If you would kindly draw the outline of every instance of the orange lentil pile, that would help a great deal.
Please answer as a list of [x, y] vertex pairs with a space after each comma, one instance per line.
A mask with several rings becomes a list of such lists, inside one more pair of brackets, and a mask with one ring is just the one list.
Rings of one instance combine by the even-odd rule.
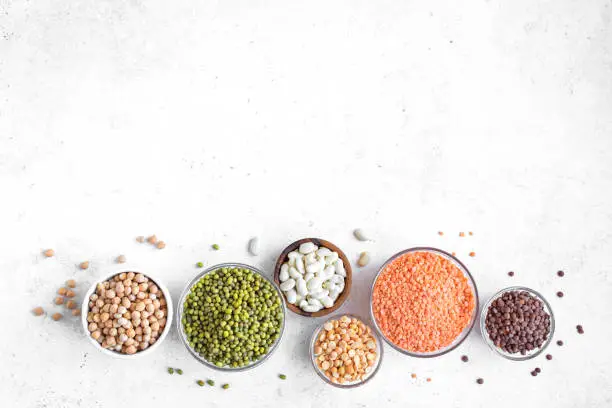
[[462, 271], [452, 262], [442, 256], [428, 252], [409, 252], [392, 261], [379, 275], [374, 288], [372, 302], [375, 319], [382, 332], [389, 340], [402, 349], [413, 352], [434, 352], [451, 344], [468, 325], [475, 307], [474, 293]]

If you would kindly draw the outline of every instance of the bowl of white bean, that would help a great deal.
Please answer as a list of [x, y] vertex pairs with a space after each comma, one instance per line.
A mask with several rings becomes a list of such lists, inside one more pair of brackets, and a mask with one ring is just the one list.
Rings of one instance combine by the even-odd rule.
[[274, 281], [280, 287], [288, 309], [297, 314], [308, 317], [322, 317], [334, 312], [339, 309], [349, 296], [352, 282], [352, 271], [350, 263], [344, 252], [331, 242], [317, 238], [305, 238], [292, 243], [283, 250], [277, 261], [274, 271]]
[[96, 349], [109, 356], [126, 359], [151, 354], [163, 342], [171, 328], [173, 313], [173, 307], [169, 290], [157, 279], [153, 279], [150, 275], [131, 270], [121, 270], [109, 274], [92, 285], [85, 294], [81, 310], [83, 331]]

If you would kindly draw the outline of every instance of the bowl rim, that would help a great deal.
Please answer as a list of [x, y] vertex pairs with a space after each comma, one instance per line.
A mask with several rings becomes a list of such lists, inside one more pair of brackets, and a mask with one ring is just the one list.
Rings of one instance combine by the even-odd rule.
[[339, 258], [343, 260], [347, 276], [345, 279], [345, 287], [336, 300], [331, 308], [325, 308], [313, 313], [304, 311], [296, 305], [289, 304], [284, 294], [281, 290], [282, 297], [287, 309], [297, 315], [308, 318], [313, 318], [324, 317], [336, 312], [341, 308], [348, 298], [351, 292], [353, 273], [350, 261], [342, 249], [330, 241], [321, 238], [311, 237], [296, 240], [285, 247], [278, 257], [274, 267], [273, 275], [273, 279], [276, 284], [280, 286], [280, 281], [279, 277], [280, 269], [282, 265], [288, 257], [288, 253], [296, 250], [303, 243], [311, 242], [320, 247], [324, 247], [338, 253]]
[[[369, 307], [371, 319], [375, 328], [386, 343], [399, 352], [412, 357], [421, 358], [432, 358], [441, 356], [454, 350], [464, 342], [472, 331], [479, 316], [479, 296], [477, 286], [475, 280], [467, 267], [455, 256], [443, 250], [433, 247], [413, 247], [401, 251], [391, 256], [379, 269], [373, 281], [370, 292]], [[474, 308], [469, 323], [451, 344], [437, 351], [425, 353], [412, 352], [399, 347], [386, 337], [378, 325], [373, 310], [373, 296], [376, 283], [381, 274], [391, 262], [404, 255], [413, 252], [431, 252], [444, 257], [455, 263], [468, 279], [469, 284], [473, 290], [474, 298]]]
[[[277, 350], [285, 331], [287, 315], [282, 293], [274, 281], [265, 275], [260, 269], [250, 265], [238, 262], [226, 262], [211, 266], [196, 273], [192, 279], [187, 284], [180, 295], [179, 302], [176, 309], [177, 331], [183, 345], [188, 351], [197, 361], [206, 366], [215, 370], [225, 372], [243, 372], [254, 368], [267, 361], [272, 354]], [[280, 333], [278, 338], [270, 348], [267, 354], [258, 360], [246, 366], [233, 368], [234, 367], [219, 367], [203, 358], [194, 350], [190, 346], [183, 330], [182, 317], [183, 307], [185, 299], [193, 285], [199, 281], [204, 276], [214, 271], [226, 267], [236, 267], [249, 269], [253, 272], [258, 274], [271, 284], [281, 298], [281, 307], [283, 315], [283, 319]]]
[[[140, 268], [128, 268], [130, 269], [121, 268], [114, 272], [109, 273], [100, 278], [97, 278], [85, 293], [81, 306], [81, 324], [85, 335], [91, 344], [99, 351], [111, 357], [122, 359], [131, 359], [144, 356], [153, 353], [165, 339], [171, 330], [174, 312], [173, 309], [172, 299], [169, 291], [165, 285], [153, 274], [142, 272], [138, 270]], [[166, 321], [166, 326], [155, 343], [144, 350], [136, 352], [135, 354], [125, 354], [103, 348], [97, 341], [92, 338], [88, 329], [87, 315], [89, 311], [89, 298], [95, 291], [98, 284], [106, 281], [119, 274], [128, 272], [139, 273], [145, 276], [155, 283], [162, 292], [166, 301], [167, 306]]]
[[[500, 290], [490, 297], [481, 310], [480, 315], [480, 322], [479, 322], [481, 334], [486, 344], [499, 355], [511, 361], [525, 361], [534, 358], [542, 353], [549, 345], [554, 337], [555, 327], [555, 317], [551, 306], [541, 293], [533, 289], [526, 287], [517, 285], [515, 286], [511, 286]], [[491, 303], [505, 293], [511, 291], [524, 291], [535, 297], [543, 303], [545, 312], [549, 314], [550, 318], [550, 332], [546, 340], [541, 347], [537, 349], [530, 354], [522, 355], [519, 353], [516, 355], [505, 352], [497, 347], [490, 339], [486, 327], [486, 315]]]
[[[363, 385], [370, 381], [378, 372], [382, 364], [384, 353], [384, 349], [380, 334], [374, 329], [369, 321], [357, 315], [350, 313], [338, 313], [325, 319], [322, 323], [316, 326], [312, 333], [308, 343], [309, 347], [309, 355], [312, 367], [317, 375], [326, 383], [337, 388], [346, 389], [355, 388]], [[316, 361], [314, 353], [314, 346], [316, 339], [326, 323], [332, 320], [337, 320], [344, 316], [346, 316], [357, 319], [368, 326], [377, 343], [378, 358], [374, 368], [370, 374], [362, 381], [345, 385], [346, 384], [333, 383], [324, 375], [316, 364]]]

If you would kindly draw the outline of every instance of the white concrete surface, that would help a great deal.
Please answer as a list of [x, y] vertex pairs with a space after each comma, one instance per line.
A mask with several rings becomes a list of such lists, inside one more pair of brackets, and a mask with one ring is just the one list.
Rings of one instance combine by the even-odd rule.
[[[204, 406], [209, 407], [603, 407], [612, 405], [612, 187], [612, 7], [609, 0], [372, 1], [96, 1], [4, 0], [0, 2], [0, 265], [1, 274], [0, 407]], [[552, 346], [553, 361], [508, 362], [489, 352], [476, 330], [459, 350], [438, 359], [420, 360], [404, 357], [387, 347], [382, 369], [373, 383], [344, 392], [327, 386], [310, 370], [305, 342], [317, 322], [290, 315], [286, 336], [274, 358], [254, 371], [229, 376], [212, 372], [194, 362], [173, 333], [155, 355], [133, 362], [111, 360], [91, 347], [72, 318], [58, 323], [30, 315], [30, 308], [41, 304], [51, 313], [54, 291], [69, 276], [78, 280], [80, 296], [88, 284], [114, 267], [113, 257], [126, 253], [129, 268], [139, 266], [162, 276], [176, 298], [198, 262], [246, 261], [270, 271], [276, 256], [292, 240], [308, 236], [324, 237], [340, 245], [354, 261], [361, 250], [372, 251], [372, 264], [356, 272], [353, 292], [343, 311], [366, 314], [370, 282], [378, 266], [398, 249], [428, 244], [456, 252], [474, 272], [482, 299], [510, 284], [524, 284], [543, 292], [552, 303], [558, 322], [556, 339], [564, 339], [565, 347]], [[134, 236], [155, 233], [168, 243], [163, 252], [134, 242]], [[198, 388], [193, 381], [208, 377], [231, 384], [231, 390]], [[358, 225], [377, 237], [375, 243], [359, 243], [350, 234]], [[251, 258], [245, 250], [249, 237], [261, 236], [261, 256]], [[184, 376], [168, 376], [166, 366], [182, 367]], [[58, 257], [43, 260], [40, 251], [54, 247]], [[81, 272], [74, 265], [89, 258], [93, 268]], [[537, 365], [544, 371], [535, 379], [528, 374]], [[460, 239], [457, 232], [471, 230], [475, 236]], [[579, 322], [586, 328], [582, 337], [574, 331]], [[471, 356], [468, 365], [459, 361], [462, 353]], [[220, 252], [208, 250], [211, 243], [220, 243]], [[562, 280], [554, 274], [560, 268], [568, 273]], [[553, 295], [558, 289], [567, 294], [562, 300]], [[288, 374], [285, 383], [276, 378], [279, 372]]]

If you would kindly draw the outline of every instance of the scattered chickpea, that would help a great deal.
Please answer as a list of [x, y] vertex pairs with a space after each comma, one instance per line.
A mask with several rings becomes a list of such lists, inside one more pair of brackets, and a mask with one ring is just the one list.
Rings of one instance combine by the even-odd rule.
[[32, 309], [32, 313], [36, 316], [42, 316], [40, 315], [44, 314], [44, 309], [41, 307], [34, 307], [36, 308]]
[[67, 289], [63, 287], [62, 287], [58, 289], [57, 294], [61, 296], [65, 296], [67, 292]]
[[126, 262], [126, 258], [125, 255], [120, 255], [116, 258], [116, 262], [121, 264]]
[[79, 316], [81, 313], [80, 309], [73, 309], [71, 312], [72, 315], [75, 316]]
[[470, 252], [469, 255], [471, 257], [475, 257], [476, 253], [474, 252]]
[[52, 319], [55, 321], [60, 321], [58, 320], [62, 319], [63, 315], [60, 313], [55, 313], [52, 315]]
[[157, 241], [156, 247], [159, 249], [164, 249], [166, 245], [164, 241], [159, 241], [158, 243]]
[[56, 254], [55, 253], [53, 249], [48, 249], [43, 252], [43, 253], [45, 257], [52, 257]]
[[59, 296], [55, 298], [54, 303], [57, 305], [62, 305], [64, 302], [64, 298], [60, 296]]
[[443, 231], [439, 231], [438, 234], [438, 235], [443, 236], [444, 234], [444, 232]]
[[473, 232], [471, 231], [469, 231], [469, 235], [472, 236], [473, 236]]
[[85, 270], [89, 268], [89, 261], [84, 261], [79, 264], [80, 269]]
[[136, 240], [138, 243], [143, 243], [145, 239], [144, 236], [138, 236], [137, 235]]
[[75, 296], [75, 292], [69, 289], [68, 291], [67, 289], [65, 296], [69, 298], [73, 298]]
[[71, 279], [66, 281], [66, 285], [70, 288], [74, 288], [76, 287], [76, 283], [75, 280]]
[[73, 300], [69, 300], [66, 304], [65, 306], [69, 309], [71, 310], [75, 309], [77, 305], [76, 304]]
[[416, 373], [412, 373], [411, 376], [411, 378], [416, 379], [417, 377]]
[[461, 237], [465, 237], [465, 233], [464, 232], [460, 232], [459, 235]]
[[156, 235], [152, 235], [148, 237], [147, 240], [148, 243], [155, 245], [157, 242], [158, 241]]

